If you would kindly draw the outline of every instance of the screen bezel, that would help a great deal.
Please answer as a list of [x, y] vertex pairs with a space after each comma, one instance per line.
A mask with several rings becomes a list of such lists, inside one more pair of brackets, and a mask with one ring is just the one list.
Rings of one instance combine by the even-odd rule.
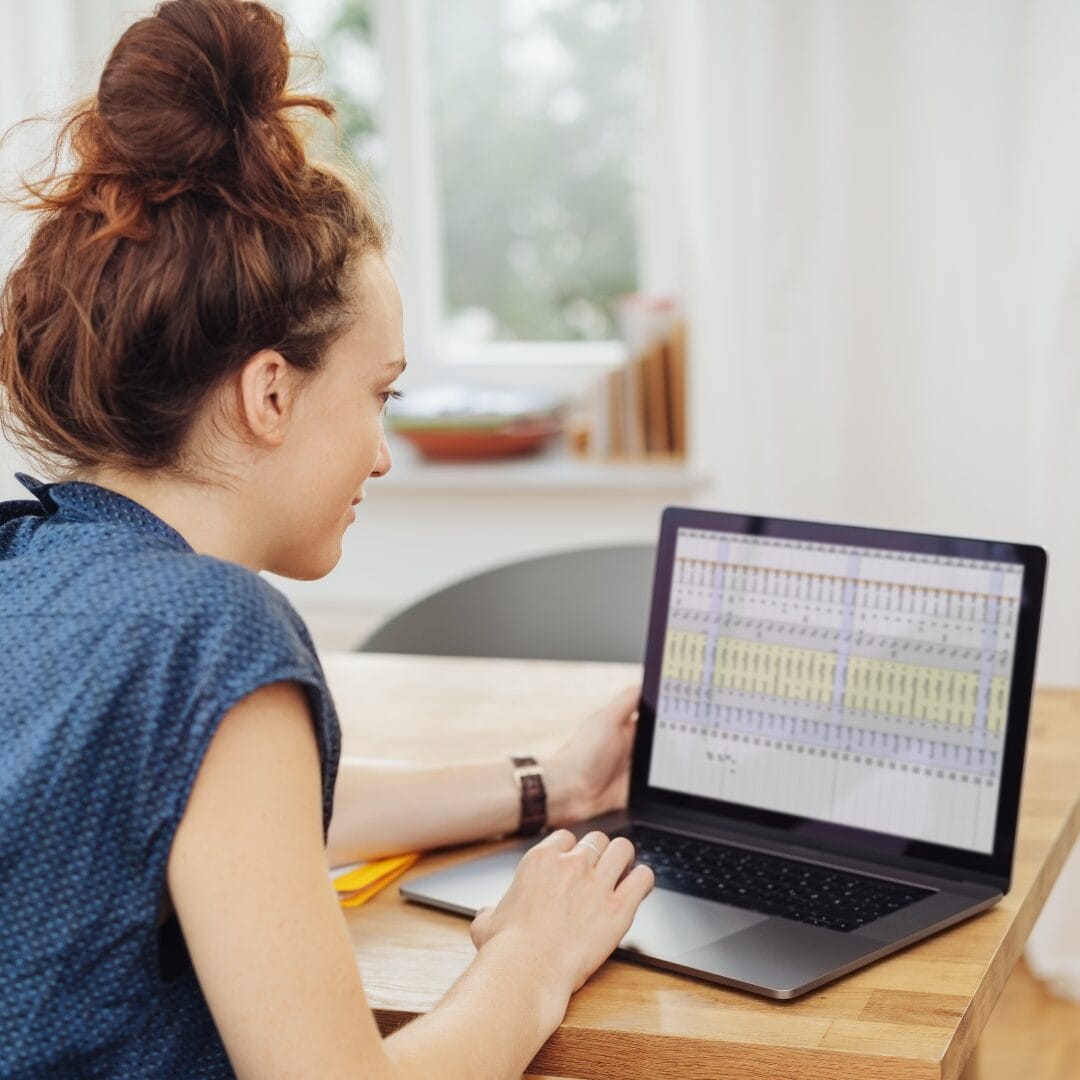
[[[990, 877], [1007, 888], [1011, 874], [1047, 560], [1046, 552], [1039, 546], [674, 507], [663, 511], [656, 559], [638, 726], [631, 771], [630, 809], [637, 815], [665, 809], [702, 813], [776, 834], [781, 838], [825, 850], [847, 852], [864, 858], [877, 856], [890, 863], [931, 864]], [[694, 795], [651, 786], [648, 782], [677, 533], [683, 528], [1016, 564], [1023, 566], [1023, 574], [993, 850], [990, 854]]]

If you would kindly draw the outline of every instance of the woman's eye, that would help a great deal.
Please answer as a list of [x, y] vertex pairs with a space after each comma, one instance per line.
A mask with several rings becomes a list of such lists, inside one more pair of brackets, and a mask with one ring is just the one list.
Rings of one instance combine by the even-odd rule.
[[390, 400], [399, 400], [404, 396], [404, 392], [396, 389], [390, 389], [379, 394], [382, 401], [384, 412], [387, 408]]

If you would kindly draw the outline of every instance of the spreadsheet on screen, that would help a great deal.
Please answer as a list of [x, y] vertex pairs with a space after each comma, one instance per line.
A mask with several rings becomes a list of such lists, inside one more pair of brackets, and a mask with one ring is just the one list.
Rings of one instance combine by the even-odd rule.
[[1023, 572], [1019, 564], [682, 528], [677, 532], [649, 781], [656, 787], [982, 852], [992, 852]]

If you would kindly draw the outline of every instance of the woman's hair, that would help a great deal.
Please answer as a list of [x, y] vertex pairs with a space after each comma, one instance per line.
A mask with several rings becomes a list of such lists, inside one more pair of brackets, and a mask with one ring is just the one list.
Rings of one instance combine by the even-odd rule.
[[[22, 204], [38, 214], [27, 249], [7, 279], [0, 302], [0, 383], [7, 401], [1, 419], [8, 437], [33, 457], [77, 467], [107, 465], [137, 469], [181, 467], [187, 436], [210, 393], [260, 349], [275, 348], [297, 369], [316, 370], [329, 343], [344, 330], [357, 308], [345, 268], [366, 252], [384, 252], [387, 238], [382, 218], [364, 186], [308, 159], [293, 109], [304, 107], [332, 117], [334, 107], [322, 97], [290, 95], [286, 88], [291, 58], [281, 18], [259, 3], [236, 0], [169, 0], [125, 31], [105, 65], [97, 95], [73, 110], [60, 132], [49, 176], [25, 186], [30, 195]], [[59, 168], [66, 153], [72, 168]]]

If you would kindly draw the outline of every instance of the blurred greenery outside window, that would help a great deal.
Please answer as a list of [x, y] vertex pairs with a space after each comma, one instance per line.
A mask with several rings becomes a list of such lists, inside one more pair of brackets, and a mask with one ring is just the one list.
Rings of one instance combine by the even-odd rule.
[[[410, 245], [410, 258], [426, 252], [442, 270], [432, 282], [441, 294], [424, 305], [438, 324], [433, 337], [460, 345], [515, 342], [604, 342], [616, 337], [615, 301], [637, 287], [636, 225], [641, 148], [642, 0], [404, 0], [413, 5], [421, 33], [412, 39], [404, 66], [423, 63], [422, 77], [405, 72], [412, 85], [426, 88], [423, 125], [429, 133], [434, 236]], [[348, 151], [382, 182], [386, 178], [388, 145], [382, 119], [386, 86], [380, 46], [379, 0], [285, 0], [283, 7], [320, 53]]]

